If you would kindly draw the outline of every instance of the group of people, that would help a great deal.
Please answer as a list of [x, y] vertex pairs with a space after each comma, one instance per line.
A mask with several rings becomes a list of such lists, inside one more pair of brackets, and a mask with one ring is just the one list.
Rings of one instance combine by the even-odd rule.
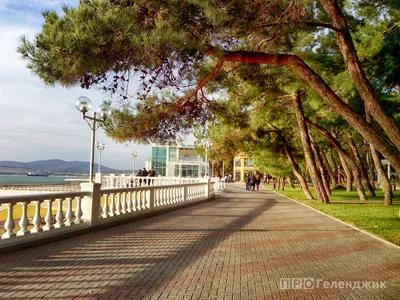
[[258, 191], [261, 181], [261, 176], [259, 172], [256, 172], [256, 174], [250, 174], [246, 177], [245, 182], [246, 180], [246, 190]]
[[[139, 169], [137, 175], [135, 176], [140, 177], [154, 177], [156, 176], [156, 171], [155, 173], [154, 167], [151, 167], [151, 168], [148, 172], [145, 167], [143, 169]], [[150, 185], [154, 183], [154, 179], [142, 179], [140, 178], [139, 181], [139, 186], [141, 186], [143, 182], [144, 185], [148, 184], [149, 185]]]

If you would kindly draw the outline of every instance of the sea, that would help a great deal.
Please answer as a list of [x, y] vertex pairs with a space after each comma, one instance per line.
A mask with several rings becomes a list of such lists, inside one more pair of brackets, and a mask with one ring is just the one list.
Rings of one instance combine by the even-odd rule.
[[0, 185], [26, 184], [28, 185], [37, 184], [37, 185], [44, 184], [51, 184], [64, 183], [66, 179], [74, 179], [78, 180], [81, 179], [83, 180], [89, 178], [87, 177], [62, 176], [51, 176], [51, 175], [47, 177], [38, 176], [16, 175], [12, 175], [0, 174]]

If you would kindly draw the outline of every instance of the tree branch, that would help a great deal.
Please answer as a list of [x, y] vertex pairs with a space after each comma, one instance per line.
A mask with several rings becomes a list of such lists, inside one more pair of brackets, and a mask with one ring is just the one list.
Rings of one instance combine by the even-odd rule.
[[[325, 23], [313, 22], [307, 22], [305, 23], [307, 26], [316, 27], [320, 27], [329, 29], [336, 32], [340, 32], [343, 30], [330, 24]], [[278, 26], [281, 27], [284, 25], [288, 25], [291, 23], [287, 22], [281, 22], [279, 23], [263, 24], [255, 28], [265, 28]]]

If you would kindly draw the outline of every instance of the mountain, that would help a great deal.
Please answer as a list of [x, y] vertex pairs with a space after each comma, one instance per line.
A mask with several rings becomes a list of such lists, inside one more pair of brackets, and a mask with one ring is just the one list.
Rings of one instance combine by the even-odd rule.
[[[11, 174], [9, 173], [20, 174], [30, 172], [36, 172], [54, 174], [69, 174], [74, 173], [85, 174], [89, 173], [90, 164], [89, 162], [73, 161], [67, 161], [56, 159], [49, 160], [44, 160], [29, 162], [5, 161], [0, 161], [0, 173], [4, 173]], [[102, 165], [101, 168], [102, 173], [128, 173], [132, 171], [121, 170], [105, 167], [107, 166]], [[94, 164], [94, 172], [97, 172], [98, 168], [98, 164]]]

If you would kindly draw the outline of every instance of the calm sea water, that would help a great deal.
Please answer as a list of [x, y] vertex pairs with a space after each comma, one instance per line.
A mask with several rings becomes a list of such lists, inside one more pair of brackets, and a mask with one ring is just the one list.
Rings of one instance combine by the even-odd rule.
[[4, 175], [0, 174], [0, 184], [38, 184], [59, 183], [63, 183], [65, 179], [69, 178], [74, 179], [84, 179], [84, 177], [58, 176], [54, 176], [42, 177], [38, 176], [16, 175]]

